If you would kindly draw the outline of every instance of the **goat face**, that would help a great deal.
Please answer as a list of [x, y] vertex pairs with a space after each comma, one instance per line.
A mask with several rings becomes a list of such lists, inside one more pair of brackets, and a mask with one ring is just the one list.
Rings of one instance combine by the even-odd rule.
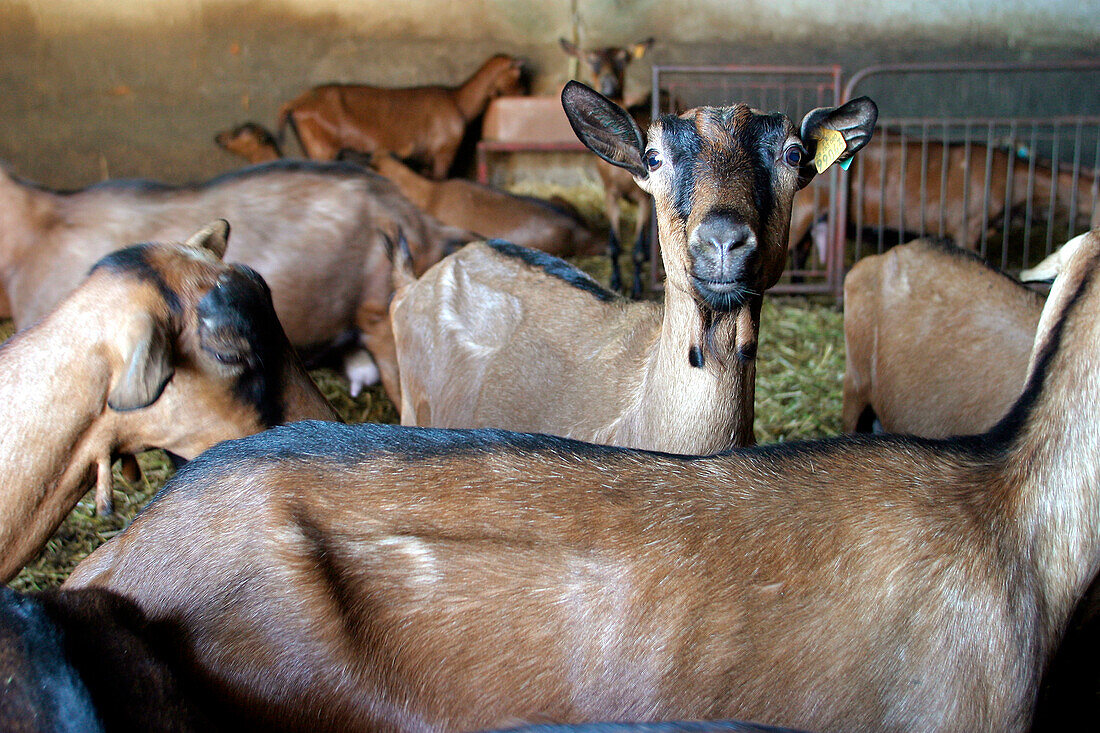
[[526, 93], [522, 61], [506, 55], [497, 55], [485, 63], [492, 80], [491, 86], [488, 92], [489, 97], [520, 95]]
[[105, 297], [125, 298], [129, 305], [119, 305], [118, 377], [108, 398], [122, 452], [133, 452], [157, 445], [188, 459], [217, 442], [263, 430], [285, 420], [285, 388], [289, 379], [305, 379], [274, 312], [269, 289], [257, 273], [246, 267], [225, 265], [218, 259], [224, 250], [224, 237], [217, 231], [212, 236], [222, 240], [215, 247], [204, 241], [199, 246], [143, 245], [116, 252], [97, 263], [89, 278], [101, 278]]
[[560, 39], [560, 44], [566, 53], [577, 58], [589, 67], [590, 77], [601, 93], [611, 99], [624, 99], [626, 69], [632, 61], [642, 57], [654, 43], [654, 39], [650, 38], [642, 42], [625, 47], [605, 47], [584, 51], [565, 39]]
[[795, 192], [809, 183], [815, 172], [813, 160], [819, 137], [825, 128], [841, 133], [845, 146], [838, 160], [848, 159], [869, 140], [877, 117], [877, 107], [867, 98], [856, 99], [839, 108], [821, 108], [808, 113], [799, 131], [784, 114], [763, 114], [744, 105], [695, 108], [678, 116], [665, 114], [654, 122], [646, 139], [626, 111], [582, 84], [570, 82], [563, 91], [563, 105], [574, 129], [582, 141], [600, 157], [631, 172], [639, 186], [654, 196], [657, 207], [666, 272], [672, 284], [690, 288], [700, 303], [719, 313], [734, 310], [776, 282], [785, 263], [792, 202]]

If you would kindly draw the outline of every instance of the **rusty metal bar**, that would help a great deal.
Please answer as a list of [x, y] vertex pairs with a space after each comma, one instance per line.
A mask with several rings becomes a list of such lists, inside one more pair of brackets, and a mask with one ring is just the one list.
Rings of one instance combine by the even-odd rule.
[[927, 122], [921, 124], [921, 159], [920, 182], [920, 212], [919, 235], [923, 239], [926, 235], [927, 185], [928, 163], [928, 150], [929, 134]]
[[991, 191], [992, 165], [993, 152], [994, 126], [990, 122], [987, 127], [983, 194], [982, 203], [982, 223], [980, 239], [980, 251], [983, 257], [988, 257], [988, 248], [987, 235], [989, 227], [989, 207]]
[[[1014, 120], [1010, 125], [1009, 138], [1013, 143], [1012, 148], [1007, 156], [1005, 196], [1002, 220], [1002, 252], [1001, 269], [1006, 271], [1008, 264], [1008, 256], [1012, 215], [1012, 197], [1015, 175], [1017, 152], [1015, 141], [1017, 133], [1017, 125]], [[1024, 266], [1028, 264], [1025, 259]]]
[[[1028, 160], [1027, 190], [1025, 210], [1025, 218], [1023, 259], [1025, 263], [1029, 262], [1030, 245], [1033, 216], [1033, 203], [1035, 180], [1036, 156], [1030, 153]], [[1030, 148], [1031, 152], [1037, 149], [1038, 137], [1037, 126], [1033, 123]]]
[[899, 239], [904, 239], [904, 233], [906, 230], [906, 221], [905, 216], [906, 202], [905, 198], [906, 186], [906, 177], [908, 157], [907, 138], [904, 127], [902, 127], [899, 137], [899, 143], [901, 151], [899, 158], [900, 164], [899, 169], [898, 212], [898, 232]]
[[841, 100], [846, 101], [851, 99], [855, 88], [865, 79], [871, 76], [890, 73], [906, 73], [939, 72], [961, 73], [985, 71], [996, 72], [1031, 71], [1096, 70], [1100, 70], [1100, 59], [1043, 62], [939, 62], [908, 64], [888, 64], [865, 67], [854, 74], [845, 85]]
[[[1060, 138], [1056, 133], [1053, 138], [1051, 160], [1052, 158], [1051, 186], [1049, 200], [1049, 208], [1047, 214], [1047, 229], [1045, 251], [1048, 256], [1052, 253], [1054, 241], [1053, 237], [1054, 231], [1054, 222], [1057, 210], [1056, 206], [1058, 183], [1059, 158], [1058, 157]], [[1058, 126], [1056, 122], [1054, 127], [1057, 132]]]
[[1072, 168], [1068, 222], [1067, 240], [1073, 237], [1076, 233], [1077, 205], [1077, 190], [1080, 176], [1082, 124], [1079, 120], [1075, 129], [1074, 142], [1074, 150]]

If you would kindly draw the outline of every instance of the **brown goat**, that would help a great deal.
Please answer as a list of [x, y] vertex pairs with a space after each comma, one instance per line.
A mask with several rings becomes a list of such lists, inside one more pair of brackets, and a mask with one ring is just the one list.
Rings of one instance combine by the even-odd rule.
[[[588, 226], [574, 209], [532, 197], [517, 196], [501, 190], [462, 179], [452, 179], [438, 182], [420, 175], [389, 154], [373, 155], [344, 150], [337, 156], [340, 160], [370, 167], [394, 183], [402, 194], [422, 210], [444, 223], [473, 232], [483, 237], [504, 239], [523, 246], [539, 249], [561, 257], [597, 254], [599, 246]], [[220, 146], [255, 163], [282, 157], [271, 133], [257, 123], [245, 123], [229, 133], [220, 133], [216, 140]]]
[[752, 442], [756, 344], [762, 293], [780, 277], [785, 261], [791, 197], [815, 175], [811, 160], [820, 126], [838, 127], [847, 139], [847, 157], [865, 144], [877, 109], [864, 97], [838, 109], [822, 108], [808, 114], [800, 133], [784, 115], [765, 115], [743, 106], [693, 109], [681, 116], [666, 115], [651, 126], [648, 147], [627, 111], [575, 81], [563, 90], [563, 105], [579, 138], [602, 158], [625, 167], [657, 201], [660, 242], [667, 278], [664, 304], [623, 302], [565, 262], [501, 243], [474, 244], [445, 259], [412, 285], [398, 289], [391, 307], [402, 385], [401, 422], [437, 427], [496, 427], [561, 435], [595, 442], [684, 453], [706, 453]]
[[97, 263], [85, 281], [47, 316], [0, 346], [0, 441], [7, 453], [0, 469], [0, 582], [10, 580], [37, 552], [89, 487], [96, 484], [96, 502], [102, 512], [110, 509], [112, 456], [158, 447], [189, 459], [216, 442], [257, 432], [284, 421], [312, 418], [338, 419], [305, 372], [279, 327], [266, 286], [252, 270], [221, 264], [228, 229], [223, 222], [200, 231], [184, 245], [143, 245], [113, 253]]
[[600, 247], [592, 232], [584, 222], [544, 201], [535, 198], [518, 196], [487, 186], [461, 179], [452, 179], [438, 182], [421, 176], [389, 154], [372, 157], [370, 166], [397, 185], [403, 195], [425, 211], [444, 223], [474, 232], [484, 237], [506, 240], [521, 246], [534, 248], [561, 257], [598, 254]]
[[[977, 250], [985, 227], [998, 227], [1005, 210], [1007, 187], [1011, 186], [1010, 206], [1014, 210], [1027, 204], [1029, 168], [1035, 166], [1031, 199], [1040, 212], [1049, 207], [1052, 188], [1057, 192], [1056, 210], [1067, 211], [1075, 183], [1071, 171], [1060, 171], [1056, 176], [1050, 166], [1017, 157], [1011, 151], [982, 145], [944, 144], [932, 141], [925, 144], [892, 139], [867, 147], [847, 177], [852, 186], [848, 199], [849, 223], [855, 225], [859, 216], [864, 227], [880, 227], [914, 233], [943, 234], [960, 247]], [[796, 197], [792, 214], [791, 237], [794, 266], [800, 267], [808, 255], [809, 233], [814, 223], [813, 196]], [[1100, 198], [1093, 191], [1094, 179], [1085, 171], [1076, 179], [1076, 214], [1093, 227], [1100, 226]], [[989, 196], [985, 196], [986, 157], [991, 160]], [[922, 156], [926, 162], [924, 189], [921, 182]]]
[[[246, 702], [225, 699], [219, 689], [188, 661], [179, 629], [170, 624], [151, 622], [134, 603], [114, 593], [98, 589], [56, 590], [24, 595], [0, 586], [0, 730], [22, 733], [42, 733], [111, 731], [115, 733], [197, 733], [288, 730], [280, 721], [263, 723]], [[605, 723], [571, 726], [540, 725], [510, 729], [509, 733], [798, 733], [792, 730], [735, 721], [672, 721], [655, 724]]]
[[993, 268], [969, 251], [932, 241], [920, 240], [860, 260], [847, 275], [844, 285], [846, 363], [842, 419], [845, 431], [869, 432], [876, 417], [884, 431], [937, 438], [986, 431], [1002, 418], [1023, 389], [1029, 354], [1044, 301], [1039, 294]]
[[214, 140], [216, 145], [255, 164], [270, 162], [282, 158], [281, 149], [274, 135], [262, 125], [254, 122], [246, 122], [229, 130], [222, 131], [216, 134]]
[[215, 447], [184, 468], [148, 509], [77, 568], [66, 587], [108, 589], [134, 601], [152, 621], [180, 627], [192, 657], [206, 675], [286, 728], [318, 730], [477, 730], [532, 721], [569, 722], [739, 718], [822, 731], [1027, 731], [1042, 672], [1078, 599], [1100, 566], [1100, 372], [1094, 368], [1100, 323], [1100, 235], [1093, 234], [1057, 280], [1040, 322], [1025, 391], [1005, 419], [987, 434], [943, 441], [891, 436], [846, 437], [695, 457], [659, 454], [500, 431], [444, 431], [388, 426], [299, 423]]
[[[597, 165], [597, 172], [604, 188], [605, 210], [610, 226], [607, 250], [611, 265], [609, 287], [618, 293], [622, 287], [622, 279], [618, 261], [621, 250], [621, 201], [629, 201], [637, 207], [635, 223], [633, 259], [634, 265], [632, 296], [636, 299], [642, 296], [642, 268], [648, 254], [647, 234], [651, 216], [652, 198], [638, 186], [630, 172], [616, 165], [600, 161]], [[625, 100], [626, 71], [631, 61], [643, 57], [655, 40], [651, 38], [627, 47], [614, 46], [583, 50], [565, 39], [559, 39], [564, 52], [580, 60], [588, 68], [590, 81], [601, 94], [628, 109], [640, 129], [648, 129], [651, 122], [650, 99], [645, 99], [629, 106]]]
[[73, 192], [56, 192], [20, 181], [0, 170], [0, 289], [6, 294], [16, 325], [21, 328], [43, 316], [77, 285], [87, 268], [122, 242], [182, 240], [204, 223], [220, 216], [233, 222], [234, 234], [227, 258], [254, 267], [270, 285], [278, 315], [292, 343], [300, 349], [320, 349], [340, 340], [348, 331], [358, 329], [357, 345], [371, 351], [390, 397], [399, 400], [396, 361], [388, 311], [392, 290], [391, 264], [384, 241], [402, 231], [410, 243], [416, 271], [423, 271], [452, 248], [473, 238], [471, 233], [444, 225], [420, 211], [385, 178], [350, 164], [282, 161], [232, 172], [204, 183], [177, 187], [146, 181], [111, 181]]
[[522, 93], [521, 62], [507, 55], [496, 55], [483, 64], [471, 77], [458, 87], [430, 86], [394, 89], [360, 85], [334, 84], [314, 87], [283, 106], [279, 114], [277, 138], [283, 141], [286, 125], [292, 127], [306, 156], [318, 160], [333, 160], [344, 148], [370, 153], [389, 151], [401, 158], [422, 163], [432, 178], [441, 179], [446, 177], [469, 123], [483, 113], [489, 101], [497, 96]]

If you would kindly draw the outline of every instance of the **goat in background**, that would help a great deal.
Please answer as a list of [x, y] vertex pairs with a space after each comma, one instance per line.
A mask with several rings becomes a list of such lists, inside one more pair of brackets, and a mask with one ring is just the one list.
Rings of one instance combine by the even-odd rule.
[[221, 263], [229, 228], [222, 222], [203, 228], [182, 245], [150, 244], [119, 250], [96, 263], [86, 280], [45, 318], [0, 345], [0, 441], [6, 455], [0, 466], [0, 580], [7, 582], [33, 557], [88, 489], [95, 484], [97, 508], [104, 514], [111, 509], [112, 457], [157, 447], [189, 460], [216, 442], [253, 433], [283, 422], [309, 418], [338, 420], [294, 354], [275, 316], [267, 287], [253, 270]]
[[[638, 186], [629, 172], [615, 165], [599, 161], [596, 170], [603, 185], [605, 197], [605, 210], [610, 226], [607, 251], [611, 266], [609, 285], [614, 292], [622, 290], [622, 278], [619, 265], [619, 257], [621, 250], [621, 202], [625, 200], [637, 206], [633, 252], [634, 276], [631, 295], [635, 299], [642, 297], [642, 270], [649, 253], [648, 231], [651, 215], [652, 200], [648, 193]], [[650, 101], [648, 97], [631, 104], [625, 100], [626, 71], [631, 61], [641, 58], [654, 44], [653, 38], [624, 47], [611, 46], [584, 50], [563, 38], [559, 41], [565, 53], [578, 59], [588, 69], [590, 81], [601, 94], [627, 109], [640, 129], [647, 130], [651, 122]]]

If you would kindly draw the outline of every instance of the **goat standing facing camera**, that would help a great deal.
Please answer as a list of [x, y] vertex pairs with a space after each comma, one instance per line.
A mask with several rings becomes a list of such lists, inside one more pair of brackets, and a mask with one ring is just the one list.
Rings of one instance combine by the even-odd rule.
[[843, 138], [839, 160], [847, 159], [869, 140], [878, 112], [867, 97], [808, 113], [799, 129], [783, 114], [764, 114], [744, 106], [699, 108], [659, 118], [649, 130], [648, 143], [627, 111], [580, 83], [570, 82], [562, 92], [563, 106], [579, 138], [604, 160], [627, 170], [656, 201], [661, 250], [667, 278], [664, 304], [626, 302], [562, 260], [503, 243], [473, 244], [444, 259], [413, 283], [407, 274], [391, 305], [401, 384], [401, 422], [434, 427], [494, 427], [553, 434], [601, 443], [683, 453], [708, 453], [753, 442], [755, 360], [762, 294], [780, 277], [787, 257], [787, 240], [793, 194], [812, 180], [817, 139], [827, 128]]

